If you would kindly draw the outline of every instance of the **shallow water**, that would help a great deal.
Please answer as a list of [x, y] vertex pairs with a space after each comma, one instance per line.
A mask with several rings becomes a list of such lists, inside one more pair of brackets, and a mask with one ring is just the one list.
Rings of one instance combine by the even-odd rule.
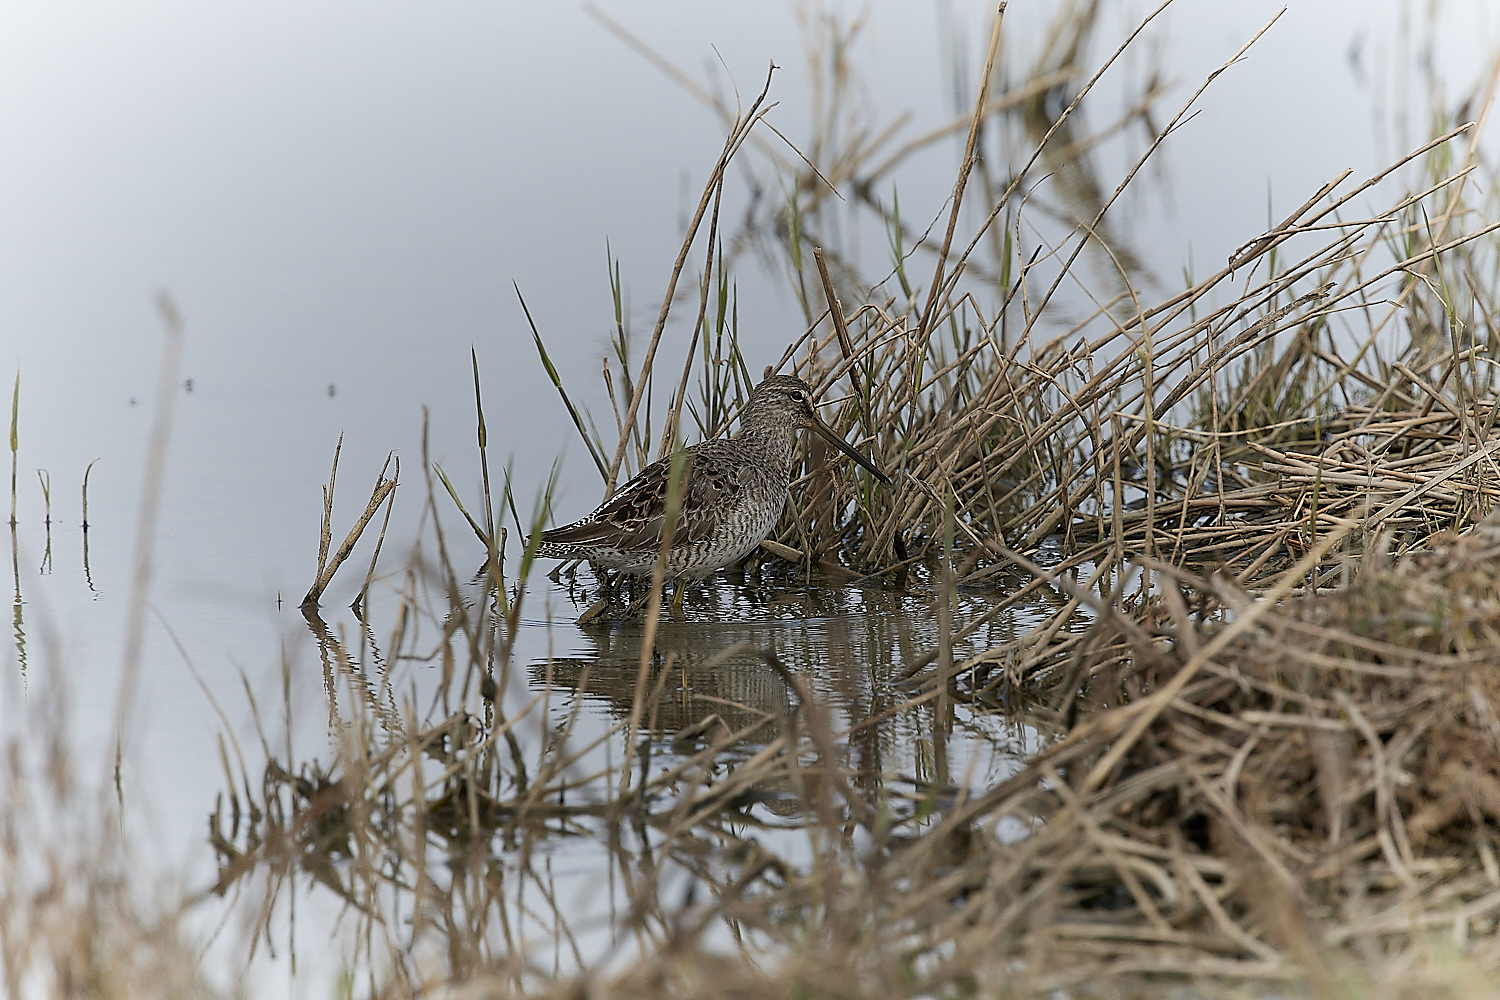
[[[263, 931], [312, 968], [329, 919], [354, 924], [358, 913], [381, 912], [392, 926], [404, 926], [419, 909], [462, 910], [479, 895], [506, 909], [503, 927], [486, 924], [463, 931], [464, 946], [527, 956], [541, 969], [566, 973], [630, 954], [629, 915], [647, 896], [668, 912], [695, 892], [709, 893], [743, 865], [746, 850], [795, 871], [810, 864], [826, 831], [808, 810], [809, 790], [784, 767], [738, 786], [736, 776], [787, 735], [808, 753], [807, 726], [829, 733], [843, 774], [851, 850], [875, 835], [858, 816], [874, 809], [898, 825], [930, 811], [931, 822], [959, 797], [1001, 782], [1048, 739], [1019, 714], [959, 703], [943, 707], [900, 683], [914, 661], [937, 646], [931, 594], [751, 577], [717, 578], [689, 593], [684, 616], [663, 621], [643, 657], [644, 621], [635, 617], [578, 629], [567, 617], [578, 610], [564, 589], [534, 578], [510, 660], [496, 663], [494, 709], [487, 709], [461, 660], [441, 655], [430, 632], [388, 642], [345, 611], [308, 621], [311, 641], [292, 657], [290, 671], [302, 679], [322, 673], [324, 698], [282, 697], [262, 707], [275, 767], [270, 772], [248, 744], [244, 776], [199, 797], [200, 818], [213, 805], [212, 827], [224, 836], [218, 871], [234, 912], [259, 909], [264, 898], [258, 869], [303, 871], [269, 892], [278, 914]], [[430, 866], [422, 908], [412, 886], [394, 879], [377, 893], [361, 878], [341, 827], [308, 841], [306, 819], [272, 821], [280, 806], [298, 801], [290, 774], [318, 784], [335, 754], [358, 732], [377, 756], [399, 750], [422, 729], [421, 718], [446, 726], [445, 750], [429, 746], [423, 772], [435, 791], [458, 760], [450, 754], [484, 739], [510, 743], [492, 780], [494, 815], [470, 814], [464, 801], [429, 796], [422, 827], [409, 829], [410, 806], [399, 806], [375, 825], [408, 870], [421, 850]], [[954, 648], [957, 658], [1013, 637], [1026, 624], [1024, 610], [998, 616]], [[629, 824], [605, 820], [625, 785], [644, 790]], [[951, 602], [960, 623], [991, 610], [994, 599], [961, 594]], [[529, 781], [556, 790], [519, 813], [498, 802], [524, 802]], [[225, 806], [240, 786], [249, 804], [262, 792], [262, 819]], [[302, 830], [292, 854], [265, 848], [282, 830]], [[707, 940], [731, 934], [730, 923], [714, 923]], [[544, 778], [548, 762], [566, 764]]]

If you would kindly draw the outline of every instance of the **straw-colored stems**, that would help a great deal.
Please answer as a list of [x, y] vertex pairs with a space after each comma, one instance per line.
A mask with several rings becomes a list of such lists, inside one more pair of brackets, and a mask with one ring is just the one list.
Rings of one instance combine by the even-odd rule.
[[761, 106], [769, 92], [774, 65], [769, 70], [762, 90], [746, 113], [736, 120], [713, 171], [710, 175], [673, 267], [661, 308], [624, 420], [624, 430], [606, 475], [606, 494], [612, 493], [617, 475], [649, 381], [655, 354], [661, 339], [675, 294], [676, 285], [709, 204], [722, 185], [725, 172], [730, 161], [749, 136], [754, 125], [765, 113]]
[[[328, 558], [328, 547], [331, 542], [331, 525], [338, 452], [338, 448], [329, 482], [323, 489], [324, 505], [319, 557], [319, 570], [315, 580], [300, 605], [305, 610], [317, 608], [320, 599], [338, 569], [351, 553], [364, 529], [377, 512], [381, 504], [397, 485], [397, 479], [379, 477], [366, 507], [332, 557]], [[338, 445], [341, 450], [342, 434]]]

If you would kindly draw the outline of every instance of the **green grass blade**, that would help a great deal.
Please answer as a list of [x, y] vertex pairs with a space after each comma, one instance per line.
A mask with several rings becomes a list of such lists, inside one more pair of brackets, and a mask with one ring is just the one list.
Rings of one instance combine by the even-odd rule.
[[481, 542], [488, 548], [489, 540], [485, 531], [468, 512], [446, 474], [435, 462], [433, 468], [446, 490], [458, 509], [463, 515]]
[[609, 481], [608, 467], [595, 443], [590, 437], [579, 412], [572, 403], [562, 385], [559, 375], [548, 354], [532, 317], [517, 284], [515, 288], [532, 333], [535, 345], [545, 371], [559, 394], [590, 455], [604, 480]]

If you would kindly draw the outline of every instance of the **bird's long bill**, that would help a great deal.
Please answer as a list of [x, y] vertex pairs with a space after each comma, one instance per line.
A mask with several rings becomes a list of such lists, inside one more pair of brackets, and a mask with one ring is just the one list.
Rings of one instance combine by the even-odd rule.
[[891, 485], [892, 480], [876, 466], [871, 459], [867, 458], [852, 447], [840, 436], [814, 414], [811, 427], [841, 451], [874, 476], [885, 485]]

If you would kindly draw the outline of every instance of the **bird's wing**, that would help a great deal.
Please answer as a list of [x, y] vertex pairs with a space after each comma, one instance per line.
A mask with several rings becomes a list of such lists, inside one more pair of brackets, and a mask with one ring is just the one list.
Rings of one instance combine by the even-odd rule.
[[[628, 550], [648, 549], [660, 546], [665, 525], [671, 460], [664, 459], [649, 465], [587, 519], [544, 532], [543, 541], [574, 545], [601, 544]], [[720, 460], [712, 441], [691, 450], [684, 465], [682, 499], [672, 540], [674, 546], [703, 540], [713, 534], [732, 502], [732, 494], [743, 488], [734, 465]]]

